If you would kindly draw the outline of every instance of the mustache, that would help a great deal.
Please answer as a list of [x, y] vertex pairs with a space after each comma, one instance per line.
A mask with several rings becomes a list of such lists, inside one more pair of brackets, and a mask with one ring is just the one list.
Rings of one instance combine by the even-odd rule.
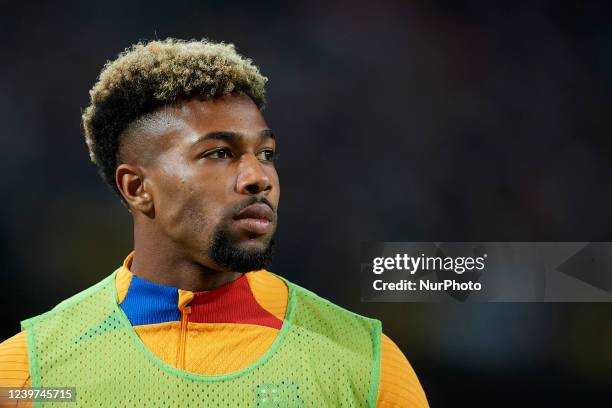
[[249, 206], [254, 204], [261, 203], [268, 205], [276, 215], [276, 210], [267, 198], [263, 197], [252, 197], [240, 203], [239, 203], [235, 209], [234, 214], [237, 214], [245, 208]]

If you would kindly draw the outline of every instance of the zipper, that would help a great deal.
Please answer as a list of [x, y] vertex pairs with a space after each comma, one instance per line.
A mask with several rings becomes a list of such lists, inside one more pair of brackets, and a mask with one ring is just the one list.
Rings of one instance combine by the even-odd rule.
[[191, 306], [184, 306], [181, 310], [181, 318], [180, 329], [177, 348], [177, 355], [176, 364], [177, 368], [181, 369], [185, 369], [185, 352], [187, 335], [188, 323], [188, 317], [191, 312]]

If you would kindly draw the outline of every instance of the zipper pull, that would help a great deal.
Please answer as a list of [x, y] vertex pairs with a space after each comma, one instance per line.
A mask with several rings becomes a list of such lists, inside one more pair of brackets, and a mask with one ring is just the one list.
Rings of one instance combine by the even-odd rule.
[[188, 321], [188, 317], [191, 312], [191, 306], [183, 305], [180, 309], [181, 313], [181, 317], [177, 348], [176, 363], [176, 367], [180, 369], [185, 369], [185, 352], [187, 337]]

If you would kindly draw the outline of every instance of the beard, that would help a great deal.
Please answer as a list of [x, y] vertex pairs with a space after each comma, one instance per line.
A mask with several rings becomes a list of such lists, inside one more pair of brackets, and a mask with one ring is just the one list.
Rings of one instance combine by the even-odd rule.
[[217, 264], [230, 270], [230, 271], [244, 273], [256, 270], [265, 269], [271, 265], [274, 251], [275, 239], [275, 234], [272, 235], [266, 246], [262, 248], [248, 249], [241, 248], [239, 244], [233, 241], [229, 236], [223, 227], [219, 226], [213, 234], [211, 243], [209, 249], [209, 257]]

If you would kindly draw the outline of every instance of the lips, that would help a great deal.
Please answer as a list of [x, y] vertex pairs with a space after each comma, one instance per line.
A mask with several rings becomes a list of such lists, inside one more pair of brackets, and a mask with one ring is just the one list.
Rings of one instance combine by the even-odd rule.
[[257, 234], [265, 234], [271, 231], [273, 226], [272, 221], [274, 217], [274, 214], [271, 208], [265, 204], [258, 203], [248, 206], [238, 213], [234, 218], [239, 227], [249, 232]]
[[248, 218], [264, 220], [268, 221], [272, 221], [273, 217], [273, 213], [271, 209], [268, 205], [262, 204], [253, 204], [243, 209], [235, 218], [236, 220]]

